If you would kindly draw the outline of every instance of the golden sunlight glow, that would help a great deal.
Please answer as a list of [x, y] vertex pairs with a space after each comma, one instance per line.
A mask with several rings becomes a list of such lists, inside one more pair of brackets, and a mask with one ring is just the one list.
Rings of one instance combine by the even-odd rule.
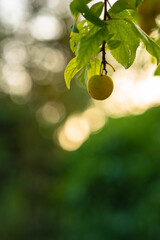
[[65, 134], [64, 131], [63, 132], [62, 130], [58, 132], [58, 140], [61, 147], [65, 150], [69, 151], [73, 151], [77, 149], [81, 146], [82, 143], [80, 142], [81, 143], [76, 143], [72, 141], [69, 140]]
[[156, 18], [155, 20], [157, 25], [160, 27], [160, 13]]
[[64, 127], [64, 132], [67, 138], [71, 141], [79, 143], [83, 141], [88, 137], [89, 133], [89, 127], [88, 123], [84, 118], [76, 117], [73, 116], [72, 118], [68, 119]]
[[91, 132], [95, 132], [99, 130], [104, 126], [106, 122], [106, 118], [105, 114], [102, 110], [95, 107], [91, 107], [89, 108], [85, 111], [84, 112], [82, 115], [88, 122], [90, 129]]
[[77, 116], [74, 115], [68, 119], [63, 127], [58, 130], [58, 140], [62, 148], [66, 150], [71, 151], [75, 150], [80, 147], [83, 142], [87, 139], [90, 133], [90, 128], [88, 123], [86, 119], [77, 115]]

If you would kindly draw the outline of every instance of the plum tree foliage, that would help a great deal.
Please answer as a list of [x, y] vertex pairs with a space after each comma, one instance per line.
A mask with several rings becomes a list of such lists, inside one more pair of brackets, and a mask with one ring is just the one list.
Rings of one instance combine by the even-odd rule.
[[[158, 67], [154, 74], [160, 75], [160, 46], [143, 31], [139, 26], [137, 15], [138, 7], [142, 4], [143, 0], [117, 0], [113, 6], [111, 6], [108, 0], [100, 1], [92, 4], [92, 0], [73, 0], [70, 4], [70, 8], [74, 21], [74, 23], [71, 28], [72, 31], [70, 37], [70, 47], [75, 56], [66, 67], [64, 75], [66, 84], [68, 89], [70, 88], [70, 80], [79, 72], [77, 77], [85, 86], [87, 77], [90, 78], [94, 75], [100, 75], [107, 74], [106, 64], [112, 65], [106, 61], [106, 51], [110, 51], [112, 55], [120, 65], [121, 64], [127, 70], [133, 63], [135, 59], [137, 49], [142, 41], [146, 48], [146, 49], [152, 56], [156, 58]], [[102, 61], [96, 56], [102, 52]], [[80, 14], [83, 16], [83, 20], [79, 21]], [[108, 5], [110, 8], [108, 11]]]

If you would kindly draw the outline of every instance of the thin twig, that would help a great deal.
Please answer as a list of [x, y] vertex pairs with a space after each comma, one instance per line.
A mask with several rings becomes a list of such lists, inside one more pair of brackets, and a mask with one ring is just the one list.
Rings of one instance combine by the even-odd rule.
[[[114, 67], [109, 63], [106, 61], [106, 53], [105, 49], [106, 41], [103, 41], [102, 48], [101, 47], [102, 55], [102, 67], [100, 71], [101, 71], [101, 75], [103, 75], [103, 70], [105, 73], [106, 74], [107, 74], [106, 65], [107, 63], [113, 70], [114, 71], [115, 71]], [[111, 7], [111, 6], [108, 0], [104, 0], [104, 21], [108, 21], [112, 20], [111, 16], [108, 14], [107, 7], [107, 3], [108, 3], [110, 7]], [[117, 20], [119, 19], [115, 19], [113, 20]], [[107, 18], [108, 16], [108, 20]]]
[[110, 0], [107, 0], [108, 5], [109, 3], [110, 9], [112, 7], [109, 1]]
[[106, 55], [105, 49], [106, 41], [103, 41], [102, 50], [102, 64], [103, 66], [102, 75], [104, 70], [105, 72], [106, 75], [107, 73], [106, 66], [106, 62], [105, 53]]
[[[103, 74], [103, 72], [104, 70], [106, 75], [107, 73], [106, 67], [106, 63], [105, 54], [106, 54], [105, 49], [106, 41], [103, 41], [102, 48], [102, 63], [103, 69], [101, 74]], [[106, 21], [107, 15], [107, 0], [104, 0], [104, 21]]]

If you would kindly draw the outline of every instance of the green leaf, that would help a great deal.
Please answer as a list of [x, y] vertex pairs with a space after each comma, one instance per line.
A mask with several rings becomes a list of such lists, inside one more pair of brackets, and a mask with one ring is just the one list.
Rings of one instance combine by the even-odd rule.
[[70, 10], [76, 22], [78, 17], [78, 16], [80, 12], [79, 13], [78, 7], [79, 5], [77, 1], [72, 1], [70, 4]]
[[91, 2], [93, 0], [84, 0], [85, 4], [87, 4]]
[[101, 62], [99, 58], [93, 58], [95, 59], [91, 60], [90, 67], [87, 72], [88, 79], [89, 79], [94, 75], [100, 75]]
[[82, 70], [78, 76], [77, 77], [78, 80], [85, 86], [86, 85], [87, 71], [89, 67], [90, 64], [87, 64]]
[[71, 79], [75, 76], [78, 71], [80, 71], [81, 68], [78, 68], [77, 65], [77, 61], [76, 57], [72, 59], [68, 64], [65, 70], [64, 75], [65, 80], [67, 88], [70, 89], [70, 83]]
[[110, 15], [112, 12], [113, 14], [118, 13], [124, 11], [122, 10], [131, 9], [136, 10], [139, 5], [144, 1], [142, 0], [119, 0], [115, 2], [115, 3], [109, 11]]
[[115, 2], [115, 3], [109, 11], [110, 15], [112, 13], [116, 14], [115, 13], [123, 12], [121, 11], [128, 9], [132, 9], [136, 10], [136, 6], [137, 4], [136, 0], [119, 0]]
[[78, 67], [83, 67], [88, 64], [89, 61], [91, 57], [95, 56], [100, 50], [100, 44], [99, 40], [98, 35], [99, 28], [95, 27], [89, 31], [88, 35], [84, 36], [80, 41], [78, 45], [77, 56]]
[[71, 27], [71, 31], [75, 33], [79, 33], [79, 31], [75, 22], [74, 23]]
[[155, 71], [154, 75], [156, 76], [160, 76], [160, 63]]
[[95, 25], [101, 27], [106, 25], [107, 23], [99, 18], [90, 8], [86, 5], [84, 0], [73, 0], [70, 5], [70, 8], [71, 12], [76, 19], [78, 15], [78, 13], [81, 13], [83, 17]]
[[76, 34], [72, 35], [72, 36], [70, 40], [70, 47], [73, 53], [75, 53], [77, 50], [77, 45], [81, 38], [81, 34]]
[[122, 42], [119, 40], [110, 40], [108, 41], [107, 42], [107, 48], [110, 50], [117, 49], [115, 48], [119, 47]]
[[153, 40], [138, 26], [130, 20], [126, 19], [125, 19], [132, 27], [132, 28], [135, 33], [143, 42], [146, 47], [146, 50], [157, 59], [157, 64], [159, 64], [160, 60], [160, 46]]
[[104, 6], [104, 3], [103, 2], [99, 2], [97, 3], [96, 3], [93, 5], [92, 6], [90, 9], [91, 11], [97, 15], [98, 18], [101, 14]]
[[137, 7], [145, 0], [136, 0], [136, 7]]
[[77, 28], [79, 32], [80, 33], [77, 33], [71, 32], [70, 39], [70, 47], [73, 53], [76, 53], [78, 44], [83, 35], [86, 35], [89, 29], [88, 30], [88, 26], [84, 26], [84, 25], [86, 22], [86, 20], [83, 20], [77, 24]]
[[[121, 43], [117, 48], [113, 49], [111, 49], [111, 53], [113, 56], [117, 61], [118, 62], [127, 69], [128, 68], [132, 65], [135, 59], [136, 53], [136, 51], [138, 47], [140, 42], [138, 37], [137, 36], [134, 32], [132, 28], [129, 23], [128, 23], [123, 20], [112, 20], [108, 27], [109, 32], [114, 34], [112, 40], [115, 40], [121, 42]], [[121, 17], [121, 15], [123, 16], [125, 14], [123, 13], [123, 15], [119, 14], [118, 17]]]
[[86, 1], [88, 0], [73, 0], [70, 4], [70, 8], [71, 12], [74, 16], [78, 13], [80, 13], [80, 8], [82, 10], [84, 5], [85, 5], [90, 2], [90, 0]]
[[100, 17], [97, 17], [95, 13], [90, 9], [86, 6], [84, 6], [84, 10], [82, 11], [81, 12], [81, 13], [85, 19], [86, 19], [92, 23], [97, 26], [102, 27], [106, 25], [107, 25], [107, 23], [99, 18]]
[[[160, 36], [156, 41], [156, 42], [160, 47]], [[159, 35], [160, 33], [160, 27], [159, 29]]]
[[77, 61], [78, 67], [84, 67], [88, 63], [91, 58], [100, 52], [100, 48], [103, 41], [111, 36], [108, 31], [107, 28], [108, 27], [101, 28], [95, 27], [91, 29], [86, 36], [82, 37], [78, 45], [77, 54]]

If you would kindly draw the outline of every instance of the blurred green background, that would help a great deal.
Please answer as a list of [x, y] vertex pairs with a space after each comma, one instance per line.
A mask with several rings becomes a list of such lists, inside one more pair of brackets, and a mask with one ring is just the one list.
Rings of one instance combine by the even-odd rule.
[[[91, 104], [91, 100], [85, 89], [76, 79], [72, 83], [70, 92], [66, 89], [63, 74], [66, 65], [73, 56], [69, 48], [69, 38], [72, 21], [68, 7], [70, 1], [50, 0], [0, 0], [0, 49], [1, 53], [0, 64], [0, 240], [80, 240], [127, 240], [160, 239], [160, 113], [159, 100], [148, 102], [141, 110], [137, 110], [137, 106], [143, 103], [137, 102], [136, 108], [132, 106], [132, 111], [120, 111], [118, 117], [114, 115], [115, 107], [109, 105], [106, 112], [95, 102]], [[159, 30], [159, 19], [160, 9], [159, 0], [146, 0], [139, 10], [142, 28], [149, 34]], [[91, 110], [89, 117], [90, 121], [90, 128], [86, 123], [86, 119], [80, 119], [88, 114], [87, 108]], [[68, 119], [73, 120], [70, 116], [75, 116], [73, 124], [67, 125]], [[75, 122], [79, 124], [80, 131], [74, 126]], [[141, 70], [145, 66], [140, 66]]]

